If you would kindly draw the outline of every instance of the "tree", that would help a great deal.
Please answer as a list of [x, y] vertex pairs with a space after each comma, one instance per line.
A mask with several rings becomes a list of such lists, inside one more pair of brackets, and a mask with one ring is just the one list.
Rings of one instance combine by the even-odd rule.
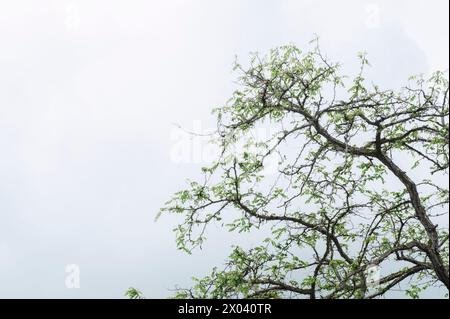
[[[183, 222], [175, 229], [178, 248], [187, 252], [203, 244], [209, 224], [218, 224], [232, 231], [249, 232], [259, 229], [270, 229], [270, 235], [259, 245], [250, 249], [234, 247], [223, 269], [214, 268], [209, 276], [197, 280], [193, 288], [177, 290], [177, 298], [376, 298], [400, 287], [411, 297], [418, 297], [421, 290], [434, 286], [448, 292], [449, 285], [448, 184], [449, 160], [449, 128], [448, 81], [446, 73], [436, 72], [430, 78], [412, 77], [402, 89], [388, 90], [367, 82], [364, 77], [367, 60], [364, 54], [359, 54], [360, 70], [353, 79], [340, 75], [340, 65], [329, 61], [317, 47], [304, 53], [294, 46], [284, 46], [273, 50], [265, 58], [254, 53], [248, 68], [236, 63], [240, 85], [226, 106], [213, 110], [217, 117], [217, 136], [212, 140], [221, 147], [221, 156], [211, 165], [202, 169], [205, 178], [203, 182], [190, 181], [187, 189], [177, 192], [159, 213], [174, 213], [183, 216]], [[275, 129], [273, 134], [262, 140], [248, 134], [253, 129], [268, 126]], [[263, 173], [267, 157], [276, 154], [278, 167], [276, 174]], [[244, 152], [235, 153], [234, 146], [244, 140]]]

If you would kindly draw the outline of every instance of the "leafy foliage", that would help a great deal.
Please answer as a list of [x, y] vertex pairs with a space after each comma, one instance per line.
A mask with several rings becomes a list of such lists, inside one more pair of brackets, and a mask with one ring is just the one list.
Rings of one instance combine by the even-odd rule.
[[125, 296], [130, 299], [144, 299], [143, 295], [142, 295], [141, 291], [140, 291], [135, 288], [131, 287], [126, 291]]
[[[449, 130], [448, 81], [444, 73], [436, 72], [428, 79], [414, 76], [402, 90], [383, 90], [375, 85], [368, 85], [363, 75], [368, 62], [364, 54], [359, 55], [361, 70], [353, 79], [340, 75], [340, 65], [327, 60], [317, 47], [304, 53], [294, 46], [284, 46], [273, 50], [265, 57], [254, 54], [247, 69], [236, 62], [240, 86], [226, 105], [214, 110], [218, 123], [217, 137], [214, 141], [223, 149], [220, 158], [210, 166], [202, 169], [205, 177], [203, 182], [191, 182], [188, 188], [175, 194], [160, 212], [179, 214], [185, 220], [175, 229], [178, 249], [189, 252], [203, 244], [208, 224], [218, 223], [231, 231], [250, 232], [264, 225], [271, 225], [271, 235], [260, 245], [249, 250], [234, 248], [223, 270], [215, 268], [209, 276], [197, 280], [193, 288], [178, 290], [177, 298], [284, 298], [288, 297], [327, 298], [376, 298], [403, 284], [407, 295], [418, 298], [420, 291], [432, 286], [449, 287], [448, 248], [448, 206]], [[274, 133], [264, 139], [258, 139], [248, 132], [267, 125], [274, 128]], [[277, 174], [265, 174], [264, 169], [267, 158], [275, 154], [278, 161]], [[375, 286], [369, 285], [367, 271], [373, 265], [381, 268], [381, 274]], [[235, 145], [244, 139], [245, 152], [235, 153]]]

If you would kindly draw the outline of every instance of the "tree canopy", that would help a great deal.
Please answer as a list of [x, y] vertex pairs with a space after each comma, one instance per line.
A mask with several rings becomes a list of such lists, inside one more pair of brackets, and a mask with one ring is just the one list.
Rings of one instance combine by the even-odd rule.
[[[220, 146], [221, 155], [214, 163], [202, 169], [204, 180], [190, 181], [187, 188], [176, 193], [161, 210], [161, 214], [172, 213], [180, 215], [183, 220], [175, 230], [178, 249], [188, 252], [205, 242], [209, 224], [217, 224], [234, 232], [251, 232], [261, 228], [270, 228], [270, 235], [259, 244], [248, 249], [234, 247], [223, 267], [214, 268], [210, 275], [196, 280], [192, 288], [178, 289], [177, 298], [377, 298], [400, 288], [410, 297], [419, 297], [422, 290], [433, 286], [447, 292], [449, 287], [448, 186], [449, 158], [449, 128], [448, 81], [446, 72], [434, 72], [431, 77], [418, 76], [405, 79], [405, 86], [399, 89], [386, 89], [369, 82], [364, 76], [368, 63], [365, 54], [359, 54], [360, 68], [354, 77], [341, 76], [341, 64], [329, 61], [317, 46], [306, 52], [289, 45], [273, 49], [265, 56], [254, 54], [246, 67], [236, 63], [235, 69], [239, 74], [239, 86], [225, 106], [213, 110], [217, 117], [217, 134], [212, 140]], [[249, 134], [254, 128], [271, 126], [271, 134], [262, 139]], [[269, 174], [263, 170], [269, 155], [277, 158], [277, 171]], [[235, 152], [235, 145], [244, 140], [243, 152]]]

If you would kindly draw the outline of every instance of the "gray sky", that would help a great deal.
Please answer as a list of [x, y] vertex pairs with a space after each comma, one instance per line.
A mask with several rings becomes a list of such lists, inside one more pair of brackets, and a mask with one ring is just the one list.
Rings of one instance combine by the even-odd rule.
[[[191, 276], [205, 274], [211, 267], [222, 263], [232, 243], [242, 243], [242, 238], [218, 232], [212, 233], [205, 248], [191, 256], [176, 252], [172, 230], [178, 220], [170, 217], [153, 222], [157, 211], [173, 192], [183, 187], [186, 178], [195, 178], [203, 163], [191, 158], [180, 162], [172, 157], [178, 134], [174, 122], [191, 131], [199, 122], [204, 130], [213, 126], [212, 108], [224, 104], [232, 92], [234, 76], [230, 70], [236, 54], [245, 61], [251, 51], [265, 52], [274, 46], [289, 43], [305, 48], [316, 33], [320, 36], [322, 49], [332, 60], [343, 61], [350, 73], [357, 67], [356, 53], [365, 50], [373, 67], [369, 71], [371, 79], [384, 86], [400, 86], [409, 75], [448, 68], [448, 0], [406, 0], [387, 1], [248, 0], [80, 1], [50, 0], [34, 1], [2, 0], [0, 7], [0, 297], [120, 298], [129, 286], [137, 286], [149, 297], [165, 297], [175, 285], [187, 286]], [[66, 267], [74, 263], [80, 268], [80, 289], [66, 288]], [[256, 235], [244, 239], [248, 245], [258, 241]]]

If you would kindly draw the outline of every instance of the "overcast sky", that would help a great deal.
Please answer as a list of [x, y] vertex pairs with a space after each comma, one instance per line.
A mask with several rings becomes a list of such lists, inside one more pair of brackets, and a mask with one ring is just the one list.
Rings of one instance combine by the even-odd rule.
[[[371, 63], [370, 78], [383, 86], [394, 87], [402, 85], [409, 75], [448, 68], [449, 40], [448, 0], [343, 1], [293, 0], [233, 0], [87, 1], [44, 0], [38, 1], [0, 0], [0, 297], [121, 298], [128, 286], [136, 286], [148, 297], [166, 297], [176, 285], [187, 286], [192, 275], [200, 276], [225, 259], [231, 244], [243, 240], [218, 232], [212, 233], [204, 250], [188, 256], [176, 250], [172, 230], [178, 220], [165, 217], [155, 224], [154, 218], [158, 210], [173, 192], [183, 187], [186, 178], [196, 178], [202, 164], [194, 160], [176, 161], [172, 155], [177, 136], [176, 123], [189, 131], [200, 124], [204, 130], [213, 126], [212, 108], [225, 104], [233, 89], [235, 76], [230, 70], [236, 54], [244, 61], [252, 51], [264, 52], [278, 45], [292, 43], [303, 49], [316, 33], [320, 38], [322, 49], [330, 59], [343, 62], [350, 73], [357, 65], [356, 52], [367, 51]], [[80, 288], [66, 288], [66, 266], [76, 264], [80, 271]], [[257, 235], [246, 238], [247, 246], [257, 242]]]

